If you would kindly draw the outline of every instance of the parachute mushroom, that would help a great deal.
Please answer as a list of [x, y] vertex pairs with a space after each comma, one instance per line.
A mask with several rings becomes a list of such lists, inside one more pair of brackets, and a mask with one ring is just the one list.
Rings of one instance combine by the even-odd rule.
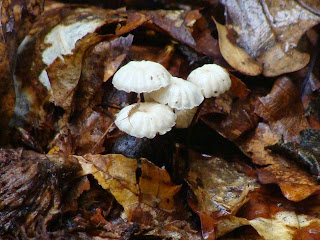
[[222, 67], [218, 65], [214, 64], [206, 64], [194, 70], [190, 73], [187, 79], [189, 81], [193, 83], [198, 86], [201, 90], [201, 91], [205, 98], [207, 98], [216, 97], [225, 92], [231, 87], [231, 80], [227, 71]]
[[162, 104], [166, 104], [173, 108], [177, 116], [176, 125], [177, 128], [187, 128], [191, 124], [193, 117], [196, 112], [197, 107], [203, 102], [204, 98], [202, 94], [200, 89], [194, 84], [181, 78], [171, 77], [171, 82], [168, 86], [152, 92], [147, 95], [149, 99], [150, 98]]
[[170, 107], [161, 104], [155, 103], [149, 103], [146, 102], [142, 103], [138, 103], [130, 105], [122, 109], [118, 114], [115, 121], [116, 126], [122, 131], [132, 136], [139, 138], [147, 137], [148, 138], [154, 138], [158, 134], [162, 135], [171, 130], [171, 129], [175, 124], [176, 118], [175, 114]]
[[121, 90], [128, 92], [135, 92], [139, 94], [147, 92], [148, 93], [159, 89], [165, 87], [169, 85], [171, 80], [171, 75], [161, 64], [154, 62], [150, 61], [146, 61], [132, 61], [122, 67], [114, 74], [112, 83], [116, 89]]
[[148, 94], [149, 97], [162, 104], [168, 104], [172, 108], [179, 110], [190, 109], [200, 105], [204, 98], [200, 90], [196, 85], [181, 78], [173, 77], [171, 79], [171, 83], [167, 86], [156, 91], [154, 91]]

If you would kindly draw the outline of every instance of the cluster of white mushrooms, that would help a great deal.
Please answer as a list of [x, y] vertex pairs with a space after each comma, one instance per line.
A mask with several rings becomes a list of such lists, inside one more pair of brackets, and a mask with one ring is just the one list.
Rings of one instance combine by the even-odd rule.
[[149, 138], [153, 138], [158, 134], [162, 135], [171, 130], [173, 126], [180, 128], [186, 128], [190, 125], [199, 105], [203, 102], [204, 98], [216, 97], [225, 92], [231, 87], [231, 81], [228, 72], [223, 68], [214, 64], [207, 64], [192, 71], [186, 80], [172, 76], [161, 64], [149, 61], [131, 61], [116, 72], [113, 78], [113, 84], [115, 88], [129, 92], [135, 92], [143, 95], [145, 102], [136, 103], [123, 108], [118, 114], [115, 121], [116, 126], [122, 131], [132, 136], [139, 138], [145, 137]]

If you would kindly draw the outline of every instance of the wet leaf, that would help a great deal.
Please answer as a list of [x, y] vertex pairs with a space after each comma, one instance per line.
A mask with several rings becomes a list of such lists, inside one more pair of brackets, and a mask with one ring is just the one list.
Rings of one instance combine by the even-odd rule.
[[244, 133], [250, 130], [255, 128], [258, 123], [259, 118], [254, 112], [257, 96], [251, 95], [244, 99], [238, 99], [233, 102], [231, 106], [231, 109], [229, 114], [225, 116], [217, 116], [212, 114], [208, 114], [201, 116], [201, 120], [210, 127], [216, 130], [220, 134], [224, 137], [232, 141], [233, 141], [240, 137]]
[[154, 236], [164, 238], [169, 238], [173, 240], [185, 239], [186, 240], [200, 240], [202, 239], [199, 233], [191, 228], [186, 222], [180, 221], [177, 220], [165, 225], [161, 227], [157, 227], [151, 230], [144, 234], [146, 236]]
[[167, 32], [174, 38], [190, 46], [194, 46], [197, 44], [196, 43], [188, 29], [186, 25], [185, 27], [184, 21], [186, 13], [185, 11], [179, 11], [175, 10], [169, 11], [159, 10], [157, 11], [148, 11], [147, 10], [146, 15], [150, 17], [153, 22], [159, 27]]
[[[238, 3], [226, 1], [222, 1], [226, 8], [226, 14], [228, 34], [232, 37], [233, 42], [252, 57], [247, 59], [244, 53], [233, 55], [225, 55], [227, 62], [241, 72], [251, 75], [256, 75], [260, 74], [259, 64], [263, 65], [262, 73], [266, 76], [277, 76], [286, 73], [296, 71], [306, 66], [310, 58], [308, 54], [299, 52], [297, 46], [302, 35], [309, 29], [319, 23], [320, 17], [316, 15], [304, 8], [296, 2], [288, 0], [268, 1], [262, 2], [255, 0]], [[232, 46], [225, 37], [225, 44]], [[235, 63], [234, 59], [238, 59], [239, 64]], [[257, 59], [258, 64], [252, 59]]]
[[67, 158], [53, 155], [44, 155], [33, 152], [21, 150], [0, 150], [0, 181], [1, 191], [0, 204], [0, 235], [9, 234], [26, 238], [34, 236], [37, 232], [39, 234], [47, 229], [49, 222], [58, 214], [64, 199], [61, 197], [66, 194], [65, 190], [71, 187], [72, 181], [80, 176], [81, 169], [75, 158], [71, 157]]
[[92, 110], [91, 108], [87, 108], [82, 113], [80, 117], [75, 119], [69, 126], [71, 130], [72, 145], [74, 149], [74, 153], [81, 155], [86, 153], [90, 153], [94, 154], [103, 152], [105, 149], [103, 146], [105, 140], [111, 132], [115, 129], [114, 123], [114, 119], [101, 112]]
[[173, 211], [175, 207], [173, 196], [180, 190], [180, 186], [172, 185], [169, 175], [166, 171], [155, 166], [155, 165], [144, 159], [141, 160], [141, 175], [138, 182], [136, 178], [136, 172], [138, 168], [137, 161], [134, 159], [130, 159], [118, 154], [111, 154], [109, 155], [86, 155], [83, 157], [77, 157], [84, 170], [84, 174], [92, 174], [103, 188], [110, 190], [116, 199], [124, 208], [129, 220], [130, 220], [139, 207], [143, 211], [144, 204], [150, 207], [165, 211]]
[[286, 77], [282, 77], [275, 82], [271, 91], [267, 96], [260, 98], [256, 106], [255, 111], [258, 115], [268, 122], [273, 132], [278, 136], [282, 136], [285, 141], [299, 141], [299, 133], [301, 130], [310, 128], [309, 124], [304, 114], [304, 110], [300, 99], [300, 95], [298, 90], [290, 79]]
[[238, 172], [236, 168], [231, 164], [222, 159], [209, 157], [205, 158], [200, 156], [194, 155], [190, 164], [190, 170], [186, 179], [194, 195], [189, 200], [189, 204], [193, 210], [199, 214], [201, 220], [203, 237], [207, 239], [214, 239], [215, 233], [214, 229], [218, 218], [222, 216], [231, 215], [235, 214], [238, 210], [247, 200], [247, 194], [254, 188], [253, 181], [242, 173]]
[[319, 187], [313, 178], [297, 164], [293, 161], [273, 153], [269, 150], [266, 149], [266, 147], [277, 143], [281, 137], [274, 134], [268, 125], [260, 122], [255, 131], [245, 138], [237, 143], [246, 154], [251, 157], [253, 163], [261, 166], [258, 171], [258, 174], [260, 182], [266, 184], [271, 183], [275, 183], [279, 185], [285, 197], [290, 200], [295, 201], [300, 201], [308, 197], [320, 189]]
[[69, 112], [71, 108], [73, 96], [81, 74], [82, 61], [85, 51], [91, 46], [97, 43], [102, 40], [102, 39], [94, 34], [88, 34], [82, 39], [78, 43], [72, 54], [63, 57], [63, 61], [61, 58], [56, 58], [46, 69], [47, 75], [50, 82], [52, 97], [51, 101], [57, 106], [59, 106]]
[[1, 33], [0, 48], [1, 53], [0, 60], [0, 115], [2, 116], [2, 120], [0, 123], [0, 131], [2, 132], [0, 142], [4, 143], [5, 134], [4, 134], [14, 109], [15, 100], [14, 83], [13, 75], [16, 62], [18, 46], [31, 27], [37, 17], [39, 16], [43, 9], [43, 0], [31, 1], [3, 0], [0, 5], [1, 16], [0, 23], [0, 35]]
[[315, 0], [298, 0], [297, 3], [298, 1], [300, 5], [307, 9], [315, 14], [320, 15], [320, 8], [317, 1]]
[[108, 41], [104, 41], [97, 44], [89, 51], [85, 54], [82, 69], [81, 77], [80, 78], [75, 97], [73, 100], [73, 104], [77, 112], [83, 111], [91, 102], [98, 91], [102, 86], [103, 82], [107, 81], [117, 70], [128, 53], [129, 49], [133, 40], [133, 35], [129, 35], [126, 37], [121, 37]]
[[261, 189], [250, 194], [250, 199], [240, 215], [248, 220], [249, 224], [265, 239], [301, 239], [298, 235], [304, 231], [306, 239], [315, 239], [312, 237], [316, 236], [317, 232], [312, 232], [320, 226], [319, 218], [314, 213], [304, 214], [300, 211], [301, 207], [292, 202], [283, 199], [277, 192], [264, 189]]
[[293, 143], [291, 142], [285, 143], [281, 141], [267, 148], [271, 149], [274, 152], [286, 156], [291, 157], [291, 159], [301, 163], [307, 166], [312, 174], [315, 175], [316, 179], [319, 180], [320, 169], [319, 165], [320, 153], [320, 135], [319, 130], [312, 129], [308, 129], [300, 132], [301, 139], [301, 143]]
[[253, 58], [246, 52], [228, 39], [228, 31], [227, 27], [215, 21], [219, 35], [219, 44], [222, 56], [223, 56], [232, 67], [243, 73], [247, 75], [254, 76], [259, 75], [262, 71], [262, 64], [258, 62]]
[[[82, 59], [83, 54], [88, 47], [98, 41], [102, 37], [92, 34], [84, 37], [88, 32], [92, 32], [98, 27], [104, 24], [102, 17], [105, 13], [104, 11], [82, 8], [84, 9], [77, 9], [70, 7], [58, 6], [60, 7], [50, 9], [41, 16], [32, 28], [30, 33], [23, 41], [19, 47], [15, 78], [15, 83], [17, 86], [17, 103], [15, 107], [15, 111], [10, 123], [12, 128], [22, 127], [27, 131], [32, 133], [33, 137], [40, 142], [43, 148], [47, 144], [57, 127], [56, 122], [66, 111], [70, 113], [71, 98], [73, 94], [80, 76]], [[68, 34], [77, 32], [77, 26], [83, 23], [86, 27], [69, 39]], [[55, 37], [70, 40], [66, 42], [55, 41]], [[91, 17], [93, 12], [95, 12], [95, 19]], [[64, 26], [63, 23], [69, 23]], [[37, 138], [41, 135], [41, 139]], [[61, 107], [54, 106], [55, 104]]]
[[143, 13], [139, 12], [129, 12], [127, 16], [127, 18], [126, 25], [118, 27], [117, 27], [116, 31], [116, 35], [120, 35], [119, 36], [124, 34], [130, 32], [143, 24], [149, 20], [150, 20], [150, 17], [149, 17]]

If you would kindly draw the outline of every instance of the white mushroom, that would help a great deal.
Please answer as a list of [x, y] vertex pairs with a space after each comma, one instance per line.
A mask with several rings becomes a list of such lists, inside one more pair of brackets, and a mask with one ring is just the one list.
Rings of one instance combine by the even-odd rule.
[[186, 109], [191, 109], [195, 107], [200, 105], [204, 98], [200, 90], [196, 85], [181, 78], [171, 77], [171, 83], [166, 87], [152, 92], [148, 94], [151, 98], [162, 104], [168, 104], [172, 108], [179, 110]]
[[221, 94], [227, 91], [231, 86], [231, 80], [228, 73], [225, 69], [218, 65], [214, 64], [207, 64], [192, 71], [188, 77], [187, 80], [193, 83], [198, 86], [201, 90], [203, 95], [207, 98], [219, 96]]
[[116, 126], [121, 130], [132, 136], [139, 138], [145, 137], [150, 138], [154, 138], [158, 133], [162, 135], [171, 130], [171, 129], [175, 124], [176, 116], [172, 109], [167, 106], [156, 103], [137, 103], [128, 106], [124, 108], [119, 112], [115, 121]]
[[188, 128], [192, 122], [193, 119], [195, 114], [197, 111], [198, 107], [195, 107], [191, 109], [179, 110], [175, 110], [175, 112], [177, 116], [176, 120], [176, 124], [175, 127], [178, 128]]
[[131, 61], [116, 72], [113, 77], [113, 86], [119, 90], [123, 90], [127, 92], [137, 92], [135, 93], [151, 92], [167, 86], [168, 86], [171, 80], [171, 74], [160, 64], [155, 62], [149, 61]]

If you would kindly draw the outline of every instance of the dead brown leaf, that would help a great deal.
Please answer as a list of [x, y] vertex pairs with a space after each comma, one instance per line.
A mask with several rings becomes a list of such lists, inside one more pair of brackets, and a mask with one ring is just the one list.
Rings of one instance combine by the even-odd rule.
[[156, 228], [150, 230], [143, 235], [148, 236], [154, 236], [164, 238], [169, 238], [173, 240], [181, 240], [179, 239], [188, 240], [200, 240], [202, 239], [200, 234], [196, 231], [191, 228], [186, 222], [177, 220], [170, 223], [160, 227], [156, 227]]
[[226, 116], [218, 116], [211, 114], [202, 115], [200, 118], [205, 124], [214, 129], [220, 134], [224, 137], [232, 141], [233, 141], [240, 137], [244, 133], [250, 130], [255, 128], [258, 123], [259, 118], [254, 112], [257, 97], [254, 95], [250, 95], [244, 99], [238, 99], [234, 101], [230, 107], [231, 107], [230, 113]]
[[52, 99], [50, 99], [56, 106], [60, 106], [68, 112], [70, 112], [72, 102], [76, 87], [78, 84], [80, 78], [82, 66], [82, 62], [85, 51], [91, 46], [96, 44], [103, 39], [95, 34], [88, 34], [82, 39], [78, 41], [76, 46], [72, 54], [63, 57], [63, 61], [61, 58], [56, 58], [56, 60], [46, 68], [47, 75], [50, 81]]
[[[89, 106], [93, 107], [97, 103], [92, 103], [94, 98], [97, 94], [103, 83], [107, 81], [116, 71], [122, 63], [128, 53], [130, 47], [133, 40], [133, 35], [129, 35], [126, 37], [121, 37], [113, 39], [115, 37], [110, 37], [110, 41], [103, 41], [97, 44], [90, 50], [85, 54], [82, 66], [81, 76], [78, 83], [76, 92], [73, 101], [73, 105], [76, 112], [81, 113], [81, 111], [85, 111], [85, 108]], [[101, 103], [101, 98], [100, 101], [96, 100]]]
[[155, 11], [149, 11], [145, 12], [146, 15], [150, 17], [153, 23], [165, 31], [172, 37], [190, 46], [194, 46], [197, 44], [196, 43], [191, 34], [187, 26], [184, 24], [186, 12], [182, 10], [170, 10], [172, 11], [166, 10], [168, 11], [162, 10], [159, 10]]
[[243, 151], [245, 153], [252, 159], [253, 163], [261, 166], [258, 171], [258, 174], [260, 182], [265, 184], [274, 183], [278, 184], [286, 198], [293, 201], [300, 201], [308, 197], [316, 192], [320, 189], [316, 182], [312, 177], [312, 176], [305, 171], [296, 163], [279, 155], [273, 153], [269, 150], [265, 149], [265, 147], [275, 144], [279, 141], [281, 137], [274, 134], [268, 125], [260, 122], [259, 124], [253, 133], [249, 134], [246, 138], [241, 140], [237, 143]]
[[[251, 58], [247, 58], [243, 52], [229, 42], [227, 38], [220, 39], [225, 42], [222, 46], [226, 44], [243, 53], [234, 55], [230, 54], [224, 55], [228, 63], [240, 71], [248, 74], [257, 75], [261, 73], [260, 67], [263, 63], [263, 68], [262, 73], [266, 76], [277, 76], [286, 73], [296, 71], [304, 67], [309, 61], [309, 54], [298, 52], [297, 46], [302, 35], [309, 29], [319, 23], [320, 17], [316, 15], [304, 8], [296, 2], [288, 0], [266, 1], [261, 2], [257, 0], [252, 0], [239, 3], [227, 1], [222, 1], [226, 8], [226, 18], [227, 22], [226, 26], [229, 36], [233, 35], [232, 42], [249, 54]], [[238, 59], [239, 65], [234, 59]]]
[[234, 43], [231, 42], [228, 38], [228, 31], [227, 27], [215, 21], [219, 35], [219, 42], [220, 50], [222, 55], [232, 67], [245, 74], [250, 76], [254, 76], [259, 75], [262, 71], [262, 64], [258, 62], [253, 58], [245, 51]]
[[315, 14], [320, 15], [320, 7], [317, 1], [315, 0], [297, 0], [298, 3], [302, 6]]
[[72, 186], [72, 181], [80, 176], [81, 168], [74, 157], [63, 157], [55, 155], [43, 155], [30, 151], [20, 150], [0, 150], [0, 187], [0, 229], [1, 235], [5, 233], [15, 236], [26, 236], [23, 238], [30, 238], [42, 232], [46, 232], [49, 222], [58, 214], [62, 204], [62, 198], [67, 188]]
[[130, 159], [118, 154], [112, 154], [108, 155], [86, 155], [82, 157], [78, 156], [77, 157], [84, 170], [84, 174], [92, 174], [103, 188], [109, 190], [120, 204], [124, 207], [129, 220], [134, 217], [135, 213], [140, 208], [143, 212], [144, 204], [152, 208], [156, 208], [160, 211], [173, 211], [175, 207], [173, 196], [179, 191], [181, 186], [177, 186], [172, 183], [166, 170], [158, 168], [153, 164], [145, 159], [141, 159], [141, 176], [138, 183], [136, 176], [136, 172], [138, 168], [137, 161], [134, 159]]
[[295, 141], [299, 140], [299, 131], [310, 128], [310, 126], [304, 114], [304, 109], [300, 99], [300, 95], [298, 90], [290, 79], [286, 77], [282, 77], [275, 82], [273, 87], [270, 93], [266, 96], [259, 99], [254, 112], [268, 122], [273, 133], [277, 135], [282, 137], [286, 141]]
[[188, 201], [191, 207], [200, 217], [203, 237], [207, 239], [215, 239], [215, 227], [220, 216], [234, 215], [243, 204], [248, 200], [247, 195], [254, 187], [254, 181], [246, 176], [242, 173], [238, 172], [236, 168], [231, 164], [222, 159], [210, 157], [205, 157], [194, 154], [191, 157], [190, 170], [186, 179], [193, 193], [191, 197]]
[[0, 10], [1, 14], [0, 23], [0, 33], [1, 37], [0, 44], [0, 50], [1, 54], [0, 59], [0, 114], [2, 117], [0, 124], [0, 131], [2, 132], [0, 142], [4, 141], [5, 135], [5, 130], [7, 130], [9, 121], [14, 110], [15, 98], [13, 73], [16, 61], [18, 46], [29, 30], [37, 17], [39, 16], [43, 9], [43, 0], [31, 1], [3, 0], [0, 4]]
[[127, 18], [126, 25], [122, 26], [118, 26], [116, 30], [116, 35], [119, 36], [130, 32], [143, 24], [149, 20], [150, 20], [150, 17], [149, 17], [143, 13], [139, 12], [128, 12]]

